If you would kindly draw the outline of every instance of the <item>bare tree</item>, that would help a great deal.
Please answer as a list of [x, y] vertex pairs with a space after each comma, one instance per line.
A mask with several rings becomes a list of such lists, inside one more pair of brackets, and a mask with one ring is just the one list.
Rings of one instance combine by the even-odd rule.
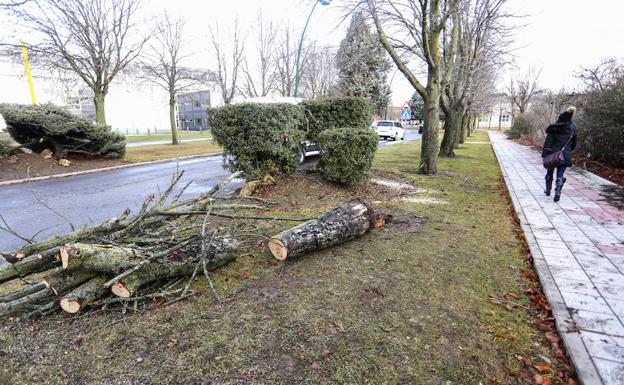
[[[440, 98], [451, 78], [459, 36], [459, 0], [366, 0], [366, 6], [373, 20], [382, 44], [398, 68], [414, 88], [423, 97], [425, 108], [425, 125], [423, 134], [419, 172], [423, 174], [435, 174], [437, 170], [438, 138]], [[413, 65], [413, 61], [426, 63], [427, 83], [423, 84], [418, 78]], [[441, 39], [446, 31], [450, 31], [444, 45]]]
[[458, 45], [452, 77], [441, 100], [443, 109], [445, 114], [444, 133], [439, 155], [449, 157], [455, 156], [454, 149], [463, 137], [462, 130], [471, 119], [467, 114], [469, 105], [481, 80], [497, 76], [493, 69], [502, 67], [508, 57], [509, 36], [512, 28], [504, 20], [508, 17], [503, 8], [506, 0], [471, 0], [463, 2], [459, 19], [460, 28]]
[[337, 81], [336, 53], [328, 47], [319, 47], [314, 43], [310, 48], [307, 61], [306, 70], [302, 75], [302, 89], [304, 97], [311, 99], [330, 96], [334, 91]]
[[585, 68], [581, 67], [581, 70], [575, 75], [582, 81], [589, 91], [603, 91], [612, 85], [615, 84], [616, 80], [624, 76], [624, 64], [613, 58], [603, 59], [598, 66], [591, 68]]
[[229, 32], [231, 45], [227, 46], [220, 36], [218, 23], [209, 27], [211, 38], [212, 50], [217, 62], [217, 70], [213, 79], [220, 90], [224, 104], [230, 104], [236, 95], [237, 91], [239, 73], [245, 60], [244, 50], [245, 42], [239, 27], [238, 20], [235, 20], [233, 29]]
[[105, 125], [105, 99], [111, 83], [119, 73], [138, 57], [148, 37], [141, 37], [134, 22], [139, 0], [49, 0], [44, 1], [14, 2], [20, 5], [12, 10], [33, 34], [26, 46], [33, 55], [35, 63], [75, 73], [93, 90], [96, 110], [96, 121]]
[[[294, 92], [295, 79], [296, 73], [296, 55], [298, 44], [298, 38], [295, 32], [287, 25], [278, 33], [280, 37], [276, 40], [277, 48], [275, 66], [275, 73], [277, 85], [277, 89], [281, 96], [292, 96]], [[308, 44], [304, 43], [300, 64], [300, 72], [304, 74], [308, 59]]]
[[520, 114], [524, 114], [529, 107], [531, 101], [535, 95], [539, 93], [538, 84], [539, 77], [542, 69], [538, 70], [534, 67], [530, 67], [527, 71], [512, 77], [508, 90], [513, 106], [517, 107]]
[[150, 44], [144, 59], [141, 64], [141, 70], [143, 78], [167, 91], [169, 99], [169, 114], [173, 145], [179, 144], [175, 113], [176, 97], [180, 93], [202, 83], [206, 83], [208, 76], [207, 71], [198, 70], [183, 66], [183, 61], [191, 55], [185, 53], [183, 42], [183, 34], [184, 22], [180, 20], [171, 20], [166, 13], [158, 23], [153, 37], [154, 41]]
[[245, 77], [245, 81], [241, 91], [246, 97], [252, 97], [267, 96], [276, 87], [276, 75], [274, 69], [277, 54], [275, 45], [277, 33], [277, 29], [274, 23], [270, 21], [265, 21], [261, 12], [259, 12], [257, 18], [257, 28], [254, 32], [257, 38], [255, 63], [250, 71], [249, 60], [249, 55], [245, 60], [243, 70]]

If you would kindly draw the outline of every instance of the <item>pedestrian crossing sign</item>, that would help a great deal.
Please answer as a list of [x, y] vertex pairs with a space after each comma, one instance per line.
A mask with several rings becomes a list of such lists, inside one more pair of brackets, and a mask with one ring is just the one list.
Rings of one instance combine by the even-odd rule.
[[401, 120], [411, 120], [411, 110], [407, 109], [403, 109], [402, 111], [401, 109]]

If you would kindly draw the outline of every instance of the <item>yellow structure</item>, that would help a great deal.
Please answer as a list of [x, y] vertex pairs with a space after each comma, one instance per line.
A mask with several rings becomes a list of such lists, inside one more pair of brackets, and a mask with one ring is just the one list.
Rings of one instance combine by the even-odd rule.
[[37, 102], [34, 89], [34, 85], [31, 73], [27, 50], [24, 42], [22, 41], [21, 40], [22, 50], [22, 56], [25, 66], [26, 73], [29, 86], [30, 93], [32, 102], [33, 105], [37, 104]]

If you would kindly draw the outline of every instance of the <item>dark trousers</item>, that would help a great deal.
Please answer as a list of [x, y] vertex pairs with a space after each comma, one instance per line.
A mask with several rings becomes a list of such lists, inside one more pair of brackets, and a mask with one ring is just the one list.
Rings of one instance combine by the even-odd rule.
[[[565, 171], [567, 167], [568, 166], [560, 166], [556, 168], [556, 176], [557, 179], [562, 179], [564, 176]], [[550, 168], [552, 169], [547, 169], [545, 179], [549, 179], [552, 180], [555, 169], [555, 168]]]

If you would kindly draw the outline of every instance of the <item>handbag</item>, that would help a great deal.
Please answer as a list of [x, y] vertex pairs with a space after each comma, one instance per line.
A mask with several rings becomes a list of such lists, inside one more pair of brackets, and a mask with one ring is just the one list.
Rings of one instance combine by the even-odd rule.
[[552, 153], [547, 155], [543, 159], [543, 168], [550, 169], [562, 166], [565, 162], [565, 158], [563, 152], [572, 138], [572, 134], [564, 145], [561, 150]]

